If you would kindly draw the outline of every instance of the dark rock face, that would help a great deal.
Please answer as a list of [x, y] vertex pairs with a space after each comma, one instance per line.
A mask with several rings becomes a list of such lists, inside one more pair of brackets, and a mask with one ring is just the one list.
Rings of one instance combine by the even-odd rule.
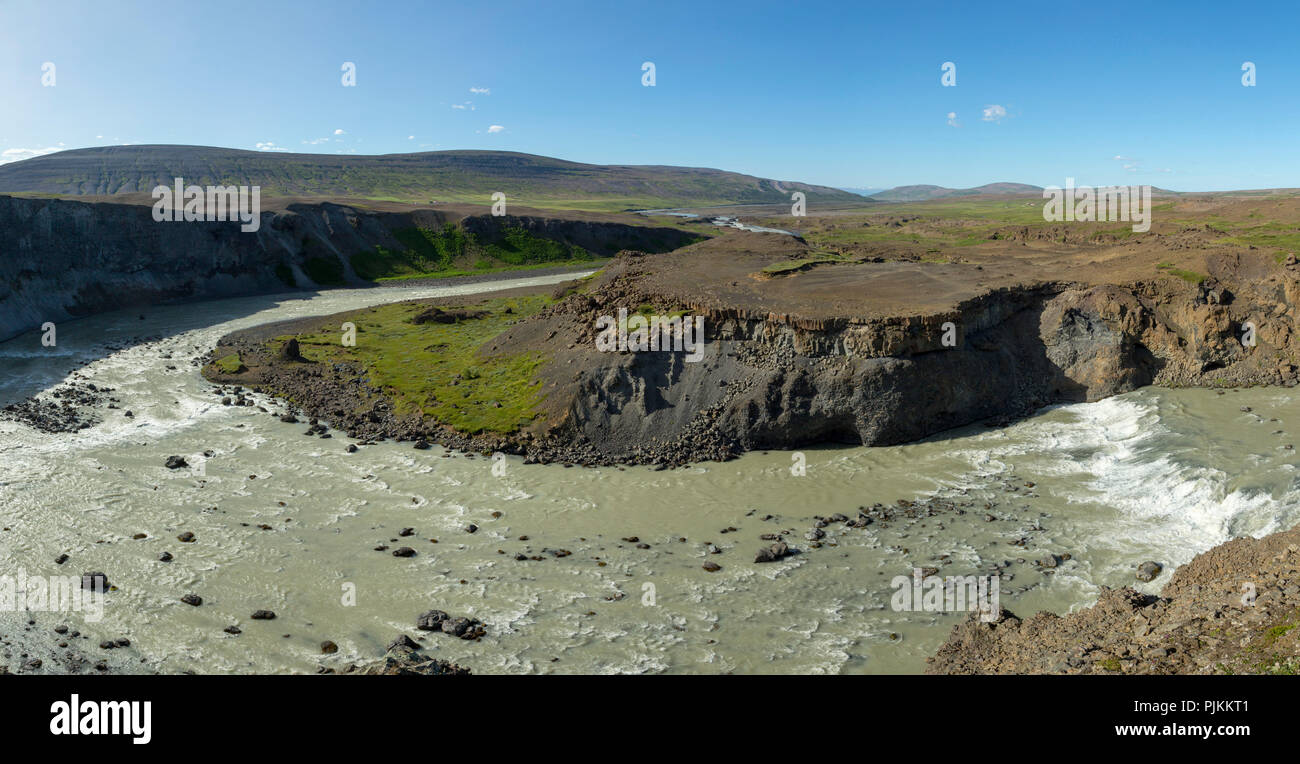
[[[566, 298], [545, 317], [547, 329], [572, 350], [569, 358], [542, 371], [557, 392], [544, 404], [556, 423], [555, 440], [580, 443], [599, 458], [678, 464], [767, 448], [789, 449], [824, 442], [876, 445], [899, 444], [977, 422], [1003, 424], [1053, 403], [1097, 400], [1152, 384], [1295, 384], [1295, 370], [1258, 348], [1243, 348], [1238, 331], [1244, 318], [1291, 302], [1300, 289], [1300, 278], [1246, 298], [1244, 287], [1231, 291], [1218, 282], [1086, 286], [1072, 283], [1032, 283], [989, 291], [929, 316], [805, 319], [736, 306], [694, 308], [704, 319], [706, 343], [701, 360], [688, 364], [681, 353], [598, 353], [587, 349], [596, 317], [643, 304], [672, 303], [662, 284], [648, 286], [637, 262], [623, 257], [591, 292]], [[1274, 325], [1273, 349], [1285, 349], [1291, 335]]]
[[[77, 201], [0, 197], [0, 250], [8, 254], [0, 263], [0, 340], [46, 321], [58, 321], [121, 307], [187, 298], [207, 298], [282, 291], [288, 286], [274, 274], [276, 264], [296, 261], [291, 250], [299, 244], [286, 237], [285, 221], [265, 221], [261, 232], [242, 234], [237, 223], [161, 223], [153, 221], [151, 208], [145, 205], [89, 204]], [[312, 282], [303, 273], [298, 283], [309, 287]]]
[[1038, 335], [1042, 304], [1056, 292], [1046, 289], [991, 295], [968, 305], [954, 321], [968, 329], [954, 348], [941, 345], [943, 316], [929, 317], [901, 327], [884, 322], [813, 330], [771, 320], [724, 317], [705, 323], [708, 344], [701, 362], [687, 364], [678, 353], [605, 354], [588, 368], [579, 368], [569, 419], [574, 435], [601, 451], [624, 450], [629, 443], [670, 442], [670, 449], [707, 459], [710, 451], [734, 452], [766, 448], [792, 448], [822, 442], [885, 445], [912, 441], [938, 432], [994, 417], [1026, 414], [1053, 401], [1057, 373]]
[[1143, 330], [1150, 328], [1141, 301], [1133, 294], [1114, 287], [1100, 287], [1093, 290], [1070, 290], [1047, 302], [1040, 318], [1040, 333], [1047, 359], [1055, 369], [1051, 393], [1056, 400], [1096, 400], [1151, 384], [1161, 365], [1148, 349], [1136, 340]]

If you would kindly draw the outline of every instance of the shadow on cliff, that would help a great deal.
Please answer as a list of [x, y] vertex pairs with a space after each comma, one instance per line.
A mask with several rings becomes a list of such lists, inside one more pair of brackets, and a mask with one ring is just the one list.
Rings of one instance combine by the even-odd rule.
[[1002, 427], [1052, 406], [1095, 401], [1150, 385], [1164, 364], [1141, 343], [1095, 315], [1084, 315], [1078, 310], [1048, 311], [1055, 296], [1048, 292], [994, 325], [969, 333], [956, 347], [867, 359], [768, 371], [745, 397], [733, 402], [720, 424], [745, 450], [806, 448], [820, 446], [891, 446], [920, 441], [932, 442], [969, 437], [984, 428]]

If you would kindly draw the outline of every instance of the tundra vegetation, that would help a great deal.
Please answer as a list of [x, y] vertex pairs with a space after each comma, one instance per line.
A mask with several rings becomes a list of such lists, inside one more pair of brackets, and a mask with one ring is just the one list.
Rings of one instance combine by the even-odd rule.
[[[531, 316], [553, 301], [541, 294], [484, 301], [470, 309], [440, 307], [441, 320], [416, 320], [431, 309], [425, 304], [408, 302], [388, 304], [332, 317], [329, 328], [296, 336], [303, 359], [324, 364], [345, 363], [361, 372], [371, 386], [385, 391], [400, 414], [422, 414], [467, 434], [514, 432], [536, 418], [534, 408], [541, 399], [540, 384], [534, 374], [545, 359], [542, 354], [525, 348], [493, 354], [481, 353], [482, 348], [518, 320]], [[356, 346], [343, 346], [336, 326], [344, 321], [356, 324]], [[292, 337], [286, 335], [269, 339], [266, 348], [270, 355]]]
[[444, 277], [509, 269], [521, 269], [588, 264], [601, 258], [579, 246], [538, 236], [518, 227], [506, 227], [494, 241], [485, 240], [453, 223], [446, 223], [440, 229], [408, 228], [394, 230], [394, 236], [402, 245], [403, 249], [391, 249], [379, 246], [352, 256], [351, 263], [358, 276], [364, 279], [377, 281], [406, 279], [432, 276]]

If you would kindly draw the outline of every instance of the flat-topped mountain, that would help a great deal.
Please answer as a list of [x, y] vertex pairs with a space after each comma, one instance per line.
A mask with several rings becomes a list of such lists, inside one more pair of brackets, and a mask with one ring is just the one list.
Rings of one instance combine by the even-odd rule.
[[503, 192], [511, 202], [566, 207], [659, 207], [714, 204], [789, 202], [792, 191], [804, 191], [809, 201], [861, 201], [861, 197], [831, 187], [767, 179], [714, 169], [647, 165], [595, 165], [515, 152], [461, 150], [371, 156], [279, 153], [184, 145], [132, 145], [70, 150], [0, 166], [0, 193], [38, 193], [68, 195], [107, 195], [148, 192], [158, 185], [171, 185], [177, 176], [197, 185], [260, 185], [263, 196], [391, 199], [410, 202], [455, 201], [488, 204], [492, 193]]
[[1008, 196], [1025, 195], [1036, 195], [1043, 191], [1042, 187], [1020, 183], [998, 182], [965, 189], [955, 189], [926, 184], [901, 186], [873, 194], [869, 198], [881, 201], [919, 201], [942, 198], [987, 195], [1004, 195]]

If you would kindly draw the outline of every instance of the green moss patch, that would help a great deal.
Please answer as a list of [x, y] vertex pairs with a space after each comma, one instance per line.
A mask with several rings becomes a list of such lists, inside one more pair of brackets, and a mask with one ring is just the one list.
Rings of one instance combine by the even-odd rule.
[[338, 286], [344, 284], [344, 268], [337, 258], [330, 256], [325, 257], [314, 257], [307, 259], [303, 265], [304, 272], [316, 283], [322, 285]]
[[1162, 262], [1157, 265], [1157, 270], [1173, 275], [1190, 283], [1198, 284], [1206, 280], [1209, 276], [1192, 271], [1176, 268], [1172, 263]]
[[527, 268], [587, 263], [596, 260], [597, 256], [582, 247], [544, 238], [530, 233], [520, 227], [508, 227], [489, 240], [481, 238], [452, 223], [448, 223], [439, 228], [399, 228], [392, 233], [402, 247], [392, 249], [380, 247], [353, 255], [350, 261], [359, 277], [369, 280], [399, 279], [430, 276], [443, 277], [515, 268]]
[[224, 374], [232, 375], [241, 373], [247, 370], [238, 354], [232, 354], [224, 357], [213, 362], [213, 367], [218, 371]]
[[[361, 370], [371, 385], [384, 390], [392, 399], [399, 415], [420, 413], [467, 434], [513, 432], [533, 421], [542, 396], [536, 372], [546, 359], [541, 353], [525, 348], [492, 355], [481, 355], [478, 351], [504, 332], [511, 324], [542, 309], [550, 301], [541, 294], [515, 298], [503, 298], [463, 307], [464, 314], [478, 315], [446, 323], [434, 321], [415, 322], [416, 316], [428, 312], [430, 306], [413, 303], [384, 305], [338, 317], [339, 322], [350, 321], [357, 325], [356, 346], [342, 347], [339, 333], [333, 330], [297, 336], [302, 356], [318, 362], [345, 362]], [[279, 347], [285, 336], [268, 341], [268, 350]], [[440, 306], [447, 313], [459, 310], [454, 306]]]
[[287, 287], [296, 287], [297, 284], [291, 268], [287, 265], [282, 263], [276, 266], [275, 270], [275, 274]]

